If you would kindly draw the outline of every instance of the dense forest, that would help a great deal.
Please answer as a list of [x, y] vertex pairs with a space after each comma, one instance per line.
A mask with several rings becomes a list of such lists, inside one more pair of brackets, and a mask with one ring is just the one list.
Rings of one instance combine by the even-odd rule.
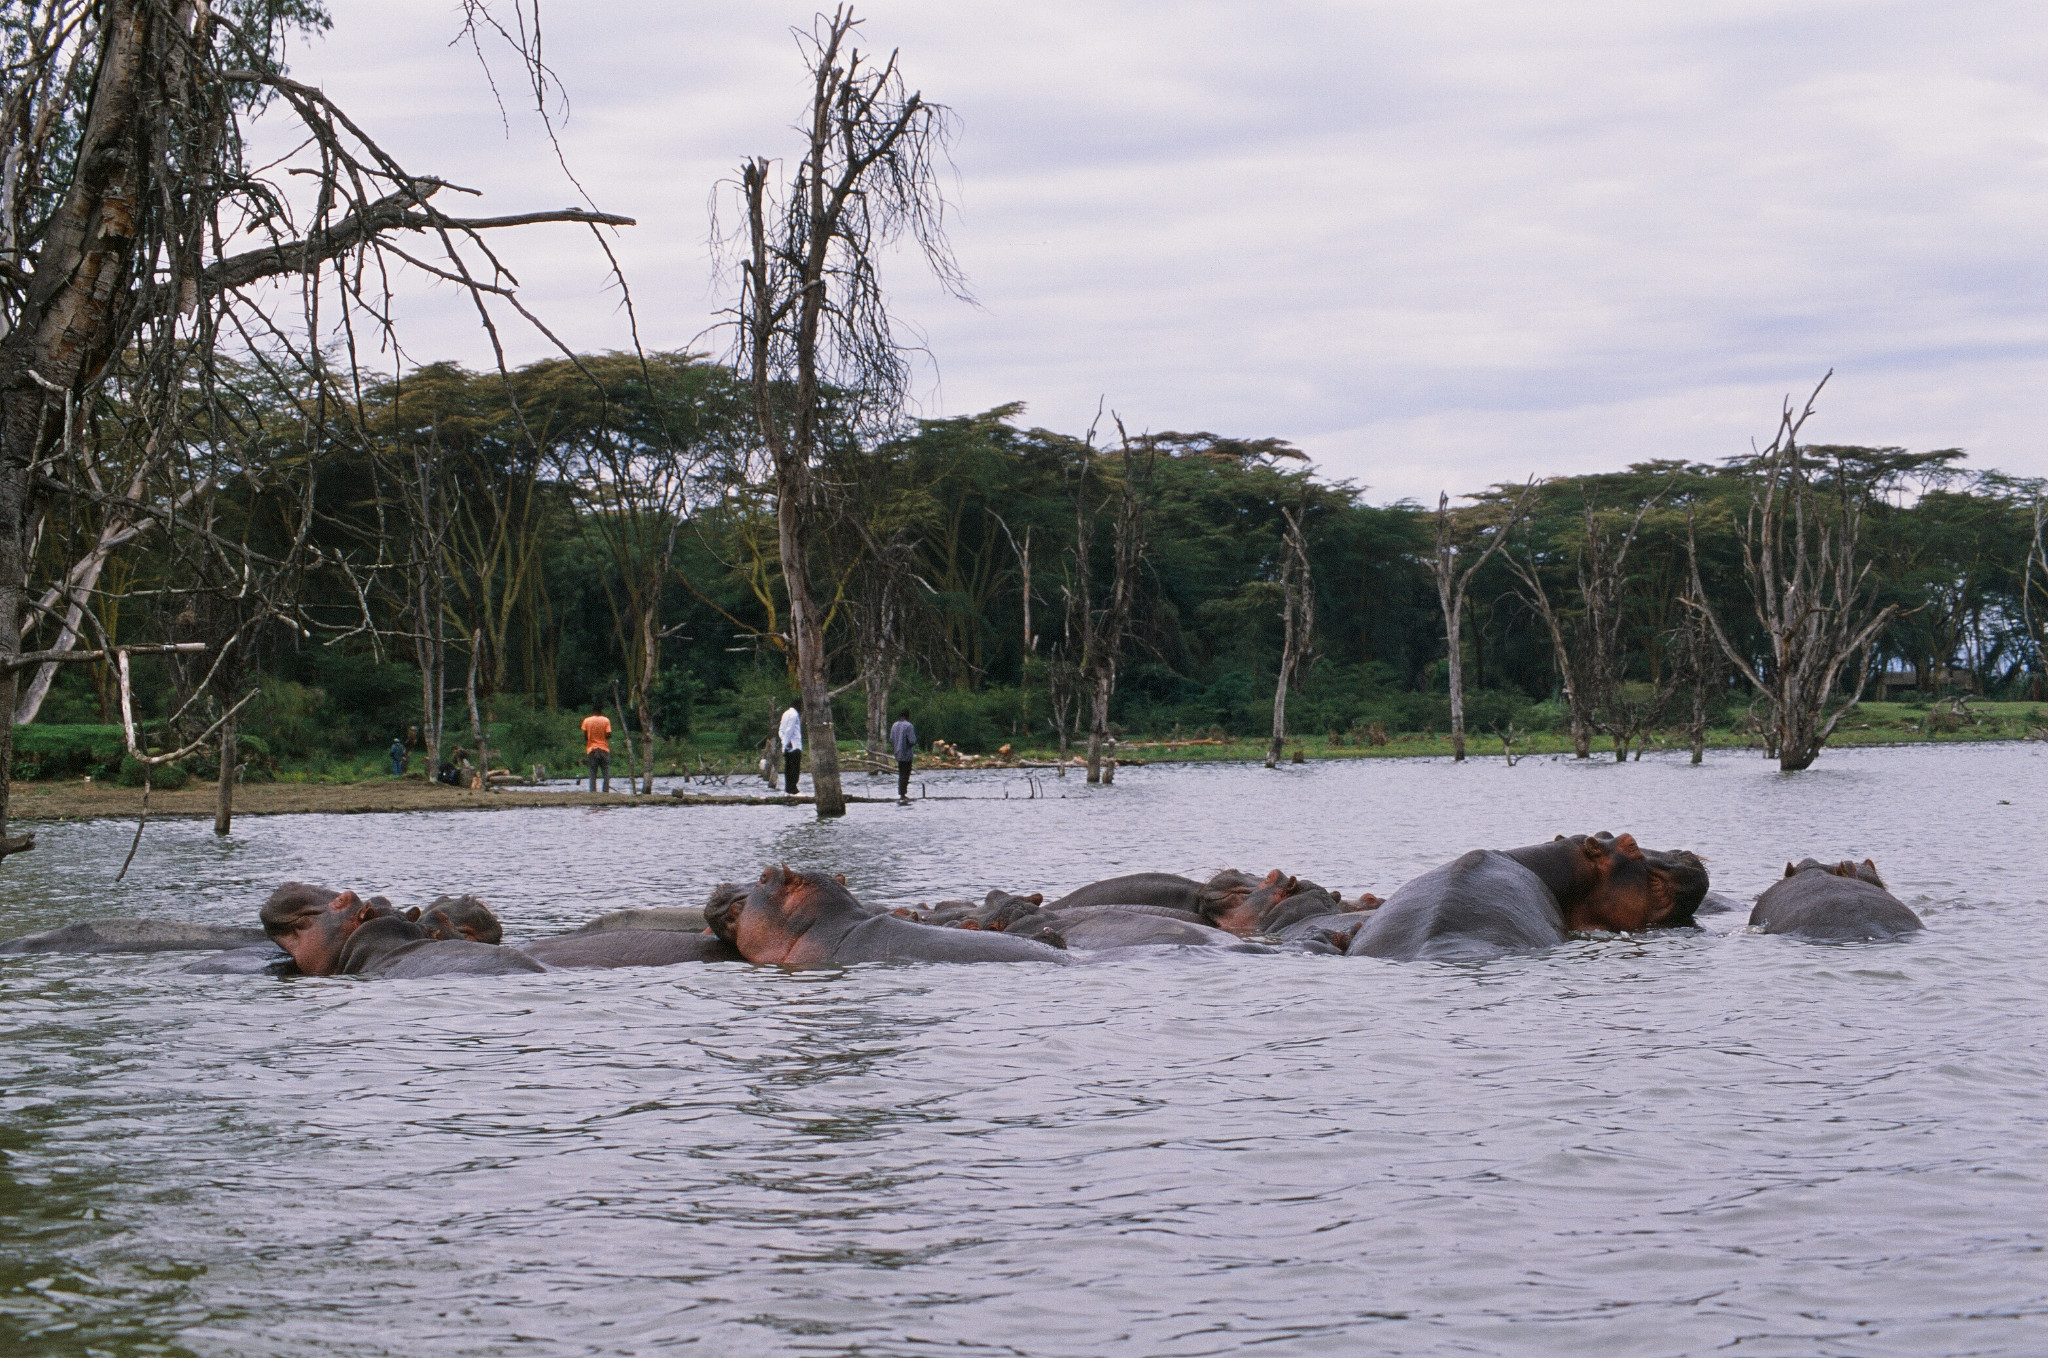
[[[1612, 743], [1687, 724], [1697, 689], [1713, 726], [1755, 719], [1756, 687], [1702, 646], [1688, 595], [1693, 572], [1733, 645], [1769, 669], [1771, 644], [1745, 582], [1743, 527], [1759, 492], [1756, 454], [1710, 465], [1644, 457], [1614, 472], [1474, 489], [1463, 508], [1371, 503], [1368, 487], [1319, 479], [1288, 441], [1166, 431], [1105, 439], [1030, 427], [1022, 404], [863, 436], [835, 430], [822, 462], [825, 532], [814, 561], [844, 742], [875, 736], [869, 717], [907, 705], [924, 731], [967, 750], [1063, 747], [1087, 729], [1080, 647], [1117, 573], [1120, 506], [1133, 502], [1141, 527], [1109, 718], [1116, 734], [1265, 734], [1297, 601], [1306, 633], [1284, 713], [1288, 730], [1322, 735], [1449, 729], [1446, 622], [1432, 563], [1441, 531], [1474, 569], [1458, 629], [1467, 725], [1604, 732]], [[564, 720], [598, 704], [667, 753], [751, 756], [794, 691], [774, 509], [744, 391], [730, 368], [687, 353], [543, 361], [505, 375], [431, 364], [334, 409], [276, 394], [260, 371], [241, 370], [205, 531], [294, 568], [287, 601], [254, 631], [239, 682], [261, 691], [241, 726], [255, 763], [354, 762], [403, 735], [442, 754], [481, 733], [511, 758], [567, 759]], [[1887, 618], [1836, 680], [1836, 690], [2042, 698], [2041, 487], [1966, 467], [1961, 452], [1799, 445], [1814, 484], [1858, 509], [1862, 597]], [[98, 555], [89, 628], [49, 610], [36, 645], [93, 635], [146, 645], [236, 628], [233, 605], [190, 588], [190, 545], [103, 506], [42, 535], [38, 575], [55, 580]], [[65, 728], [118, 722], [119, 686], [109, 663], [47, 667], [16, 718]], [[175, 713], [216, 661], [204, 655], [135, 656], [139, 719]], [[1604, 700], [1570, 693], [1587, 631], [1604, 625], [1618, 682]], [[124, 424], [116, 391], [87, 429], [110, 476], [119, 472]], [[1297, 525], [1306, 569], [1289, 577], [1290, 525]], [[24, 740], [16, 765], [37, 766], [37, 743]]]

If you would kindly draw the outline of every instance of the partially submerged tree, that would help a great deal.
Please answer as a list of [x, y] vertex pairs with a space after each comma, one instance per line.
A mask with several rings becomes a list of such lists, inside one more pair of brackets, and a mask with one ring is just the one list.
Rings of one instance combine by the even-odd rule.
[[1503, 515], [1452, 514], [1447, 493], [1441, 494], [1435, 517], [1434, 550], [1427, 563], [1435, 582], [1446, 636], [1451, 730], [1454, 761], [1461, 762], [1466, 758], [1462, 647], [1462, 620], [1472, 579], [1486, 562], [1507, 545], [1514, 528], [1523, 518], [1536, 485], [1533, 477]]
[[1280, 585], [1283, 596], [1283, 641], [1275, 688], [1272, 735], [1264, 766], [1270, 769], [1277, 767], [1284, 743], [1286, 728], [1286, 700], [1289, 689], [1297, 683], [1314, 637], [1314, 586], [1302, 524], [1306, 505], [1296, 508], [1280, 507], [1285, 523]]
[[[1077, 452], [1072, 472], [1075, 521], [1073, 566], [1075, 585], [1069, 600], [1069, 617], [1080, 647], [1077, 669], [1091, 706], [1086, 781], [1110, 785], [1114, 780], [1115, 758], [1104, 754], [1110, 740], [1109, 713], [1124, 648], [1132, 627], [1144, 554], [1149, 484], [1155, 451], [1135, 446], [1118, 419], [1121, 450], [1120, 473], [1097, 499], [1089, 481], [1103, 479], [1091, 436]], [[1095, 579], [1094, 546], [1098, 515], [1113, 506], [1109, 575], [1106, 586]]]
[[[1693, 590], [1689, 602], [1702, 613], [1724, 655], [1766, 703], [1781, 771], [1809, 768], [1845, 714], [1859, 702], [1868, 680], [1867, 648], [1898, 612], [1897, 605], [1877, 605], [1868, 562], [1858, 559], [1867, 489], [1839, 464], [1808, 460], [1798, 438], [1831, 371], [1797, 411], [1787, 399], [1774, 440], [1748, 467], [1753, 484], [1749, 511], [1736, 527], [1744, 575], [1768, 654], [1752, 657], [1736, 645], [1699, 578], [1697, 549], [1693, 549]], [[1853, 685], [1837, 691], [1853, 661]]]
[[964, 297], [964, 283], [945, 240], [939, 175], [949, 131], [948, 112], [906, 88], [893, 53], [876, 65], [849, 43], [858, 21], [844, 4], [798, 37], [813, 81], [801, 152], [787, 181], [777, 184], [774, 161], [756, 157], [741, 165], [740, 299], [733, 311], [739, 365], [751, 388], [756, 424], [773, 468], [781, 565], [818, 816], [844, 815], [825, 632], [825, 605], [813, 596], [814, 545], [831, 493], [818, 467], [827, 424], [835, 417], [857, 437], [889, 426], [900, 411], [909, 370], [904, 351], [895, 338], [879, 281], [879, 258], [892, 244], [908, 236], [943, 286]]

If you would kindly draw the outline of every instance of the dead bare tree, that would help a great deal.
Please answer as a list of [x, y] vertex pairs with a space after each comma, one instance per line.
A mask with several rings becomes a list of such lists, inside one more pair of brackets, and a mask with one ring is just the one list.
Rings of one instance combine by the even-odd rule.
[[1537, 484], [1532, 476], [1504, 517], [1479, 519], [1467, 514], [1472, 532], [1483, 538], [1485, 545], [1476, 552], [1459, 544], [1459, 528], [1465, 526], [1450, 512], [1448, 493], [1441, 494], [1436, 516], [1434, 550], [1428, 564], [1435, 580], [1446, 631], [1451, 730], [1454, 761], [1461, 762], [1466, 758], [1462, 652], [1462, 615], [1472, 580], [1484, 563], [1508, 544], [1513, 530], [1525, 515]]
[[779, 547], [818, 816], [845, 814], [831, 701], [824, 610], [812, 596], [813, 542], [824, 499], [817, 475], [822, 436], [829, 419], [859, 430], [886, 427], [898, 418], [908, 377], [906, 353], [895, 339], [879, 281], [878, 258], [894, 243], [908, 236], [943, 286], [964, 298], [964, 282], [945, 239], [939, 177], [950, 132], [948, 111], [906, 88], [894, 54], [875, 65], [849, 43], [858, 21], [843, 4], [798, 37], [812, 80], [802, 153], [787, 185], [773, 186], [774, 163], [763, 157], [742, 164], [738, 189], [743, 214], [740, 300], [733, 311], [739, 365], [751, 386], [756, 421], [775, 476]]
[[[1100, 479], [1093, 429], [1076, 455], [1072, 472], [1076, 528], [1072, 558], [1076, 588], [1069, 607], [1069, 618], [1080, 643], [1079, 676], [1089, 696], [1091, 718], [1087, 759], [1088, 783], [1113, 784], [1116, 760], [1103, 756], [1110, 737], [1108, 716], [1124, 647], [1131, 631], [1145, 547], [1146, 514], [1155, 448], [1136, 446], [1117, 419], [1121, 450], [1121, 473], [1098, 504], [1089, 487], [1091, 476]], [[1106, 588], [1097, 589], [1092, 558], [1097, 515], [1112, 502], [1116, 505], [1111, 534], [1111, 571]]]
[[1692, 580], [1691, 606], [1703, 614], [1722, 653], [1768, 705], [1781, 771], [1809, 768], [1847, 711], [1857, 706], [1868, 680], [1868, 663], [1855, 663], [1855, 687], [1845, 698], [1836, 693], [1844, 667], [1861, 656], [1898, 612], [1897, 605], [1877, 606], [1869, 578], [1871, 565], [1858, 562], [1864, 492], [1838, 463], [1819, 485], [1813, 473], [1829, 469], [1804, 457], [1798, 439], [1831, 370], [1799, 409], [1786, 400], [1774, 440], [1749, 466], [1754, 479], [1750, 509], [1737, 528], [1744, 573], [1756, 617], [1770, 650], [1761, 663], [1735, 646], [1701, 584], [1696, 540], [1688, 533]]
[[1282, 752], [1286, 730], [1286, 699], [1289, 689], [1298, 683], [1299, 673], [1309, 653], [1314, 634], [1314, 586], [1302, 528], [1305, 505], [1299, 509], [1280, 508], [1286, 525], [1283, 537], [1283, 553], [1280, 585], [1283, 596], [1283, 644], [1275, 691], [1272, 736], [1264, 767], [1276, 769]]
[[1683, 608], [1671, 637], [1670, 660], [1671, 683], [1685, 687], [1688, 696], [1686, 729], [1692, 764], [1702, 764], [1709, 724], [1713, 716], [1714, 698], [1721, 691], [1725, 675], [1725, 662], [1700, 606]]
[[[304, 566], [302, 533], [290, 557], [265, 556], [210, 531], [204, 515], [181, 515], [161, 497], [129, 498], [126, 484], [94, 484], [79, 454], [78, 425], [117, 368], [150, 399], [136, 402], [137, 439], [167, 463], [208, 453], [185, 434], [194, 412], [214, 412], [222, 352], [232, 347], [259, 365], [290, 366], [312, 381], [305, 483], [311, 487], [320, 436], [344, 400], [355, 366], [338, 373], [323, 356], [330, 338], [343, 342], [352, 358], [356, 324], [388, 328], [385, 262], [398, 259], [466, 290], [492, 338], [491, 301], [519, 308], [512, 280], [482, 239], [490, 229], [545, 221], [624, 225], [628, 220], [578, 208], [491, 218], [457, 218], [432, 204], [447, 182], [407, 171], [319, 88], [286, 78], [278, 57], [284, 35], [318, 11], [279, 2], [238, 6], [232, 18], [204, 0], [29, 0], [0, 14], [12, 64], [0, 106], [0, 638], [0, 703], [17, 713], [35, 534], [54, 505], [119, 506], [191, 535], [252, 571], [287, 572]], [[247, 119], [267, 104], [298, 121], [304, 152], [259, 168], [243, 152]], [[0, 778], [0, 853], [19, 846], [6, 838], [6, 781]], [[0, 729], [0, 771], [11, 766], [12, 722]], [[41, 660], [76, 661], [85, 654], [73, 648], [39, 654]], [[289, 323], [278, 301], [297, 293], [299, 317]], [[470, 25], [489, 19], [483, 0], [469, 0]], [[547, 78], [536, 57], [527, 63], [540, 93]], [[411, 231], [429, 241], [428, 252], [396, 238]]]

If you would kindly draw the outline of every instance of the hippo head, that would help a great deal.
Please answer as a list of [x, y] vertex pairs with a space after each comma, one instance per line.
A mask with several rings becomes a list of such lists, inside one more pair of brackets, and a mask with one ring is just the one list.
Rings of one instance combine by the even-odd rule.
[[279, 887], [262, 906], [258, 916], [267, 935], [292, 957], [300, 972], [309, 975], [333, 975], [339, 968], [343, 949], [355, 931], [370, 920], [396, 916], [397, 912], [379, 898], [364, 902], [351, 891], [335, 892], [326, 888], [293, 882]]
[[1044, 901], [1042, 893], [1019, 895], [996, 889], [990, 891], [985, 898], [979, 917], [982, 928], [997, 931], [1010, 931], [1012, 925], [1028, 916], [1038, 913]]
[[803, 873], [782, 865], [767, 868], [734, 913], [732, 943], [747, 960], [758, 963], [793, 965], [813, 965], [830, 960], [831, 945], [806, 936], [826, 921], [865, 918], [866, 913], [845, 885], [828, 875]]
[[709, 931], [730, 946], [736, 946], [736, 935], [738, 916], [746, 901], [751, 887], [730, 883], [719, 883], [712, 891], [703, 911]]
[[[1216, 927], [1229, 929], [1222, 920], [1243, 918], [1249, 893], [1262, 885], [1262, 880], [1233, 869], [1224, 869], [1201, 886], [1196, 893], [1196, 913]], [[1264, 880], [1269, 883], [1280, 877], [1276, 870]]]
[[1816, 870], [1835, 876], [1859, 880], [1883, 889], [1887, 889], [1873, 861], [1867, 858], [1859, 865], [1846, 860], [1833, 864], [1825, 864], [1816, 859], [1809, 857], [1796, 864], [1787, 862], [1785, 876], [1789, 878], [1802, 871]]
[[1630, 834], [1603, 833], [1570, 837], [1577, 854], [1571, 887], [1559, 896], [1567, 928], [1573, 931], [1639, 932], [1648, 928], [1689, 926], [1708, 889], [1708, 875], [1699, 857], [1687, 851], [1645, 851]]
[[441, 896], [434, 901], [416, 918], [428, 938], [446, 941], [466, 941], [490, 944], [501, 943], [503, 935], [502, 925], [490, 908], [478, 898], [466, 894], [461, 896]]

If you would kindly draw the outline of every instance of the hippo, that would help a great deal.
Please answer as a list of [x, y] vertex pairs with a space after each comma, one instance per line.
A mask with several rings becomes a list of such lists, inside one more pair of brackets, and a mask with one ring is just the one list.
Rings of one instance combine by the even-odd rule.
[[499, 944], [503, 937], [502, 925], [486, 903], [471, 894], [458, 896], [440, 896], [423, 911], [407, 912], [418, 922], [428, 938], [443, 941], [465, 941], [487, 944]]
[[202, 975], [260, 975], [267, 974], [281, 976], [297, 974], [297, 969], [290, 955], [273, 943], [266, 942], [259, 946], [241, 947], [218, 952], [179, 968], [180, 973]]
[[[1318, 917], [1354, 913], [1378, 906], [1379, 899], [1366, 893], [1351, 907], [1344, 906], [1340, 893], [1333, 893], [1318, 885], [1274, 870], [1257, 881], [1235, 871], [1217, 875], [1206, 887], [1202, 903], [1205, 922], [1238, 936], [1263, 935], [1281, 936], [1289, 927]], [[1357, 921], [1339, 921], [1340, 927]]]
[[1149, 872], [1128, 875], [1096, 882], [1078, 889], [1051, 903], [1047, 908], [1054, 913], [1064, 909], [1101, 905], [1150, 905], [1171, 907], [1192, 912], [1197, 910], [1197, 898], [1204, 885], [1185, 877], [1165, 873]]
[[784, 866], [771, 866], [743, 897], [729, 883], [716, 889], [705, 913], [714, 933], [733, 944], [749, 962], [802, 968], [882, 961], [1034, 961], [1065, 965], [1071, 961], [1064, 952], [1040, 942], [992, 931], [939, 928], [886, 913], [869, 913], [842, 883], [826, 875], [799, 872]]
[[1195, 920], [1175, 918], [1176, 912], [1165, 909], [1146, 910], [1109, 905], [1059, 911], [1052, 917], [1068, 947], [1095, 950], [1146, 946], [1213, 947], [1238, 952], [1270, 953], [1276, 950], [1264, 945], [1245, 941], [1231, 934]]
[[294, 882], [279, 887], [258, 912], [266, 934], [290, 955], [300, 974], [318, 976], [341, 974], [394, 977], [412, 977], [451, 974], [497, 974], [544, 971], [542, 964], [516, 951], [476, 942], [431, 940], [422, 927], [378, 899], [364, 902], [354, 893]]
[[513, 945], [514, 949], [552, 969], [588, 969], [669, 965], [688, 962], [743, 960], [735, 947], [706, 930], [691, 932], [669, 929], [608, 929], [591, 932], [579, 932]]
[[348, 935], [337, 957], [334, 973], [388, 979], [412, 979], [458, 975], [497, 975], [544, 972], [546, 967], [518, 950], [473, 941], [437, 939], [427, 934], [420, 924], [395, 913], [366, 919]]
[[1845, 861], [1830, 865], [1808, 858], [1795, 865], [1787, 862], [1784, 878], [1759, 896], [1748, 923], [1766, 934], [1782, 934], [1814, 941], [1864, 941], [1887, 940], [1925, 928], [1918, 915], [1888, 891], [1871, 859], [1857, 865]]
[[78, 922], [0, 942], [0, 955], [156, 953], [170, 951], [206, 951], [237, 950], [267, 942], [262, 928], [251, 926], [231, 926], [117, 917]]
[[1689, 852], [1643, 851], [1631, 835], [1601, 835], [1559, 836], [1550, 843], [1506, 851], [1474, 850], [1407, 883], [1377, 908], [1346, 948], [1347, 955], [1416, 959], [1468, 959], [1555, 946], [1571, 932], [1598, 930], [1634, 932], [1648, 928], [1688, 926], [1709, 885], [1705, 867]]
[[578, 932], [589, 933], [611, 930], [662, 930], [701, 933], [708, 927], [703, 910], [695, 907], [653, 907], [615, 911], [598, 917], [581, 926]]
[[1045, 908], [1043, 894], [1018, 895], [995, 888], [980, 903], [964, 900], [947, 900], [936, 903], [919, 921], [943, 927], [957, 927], [1004, 932], [1015, 921], [1025, 916], [1042, 912]]

